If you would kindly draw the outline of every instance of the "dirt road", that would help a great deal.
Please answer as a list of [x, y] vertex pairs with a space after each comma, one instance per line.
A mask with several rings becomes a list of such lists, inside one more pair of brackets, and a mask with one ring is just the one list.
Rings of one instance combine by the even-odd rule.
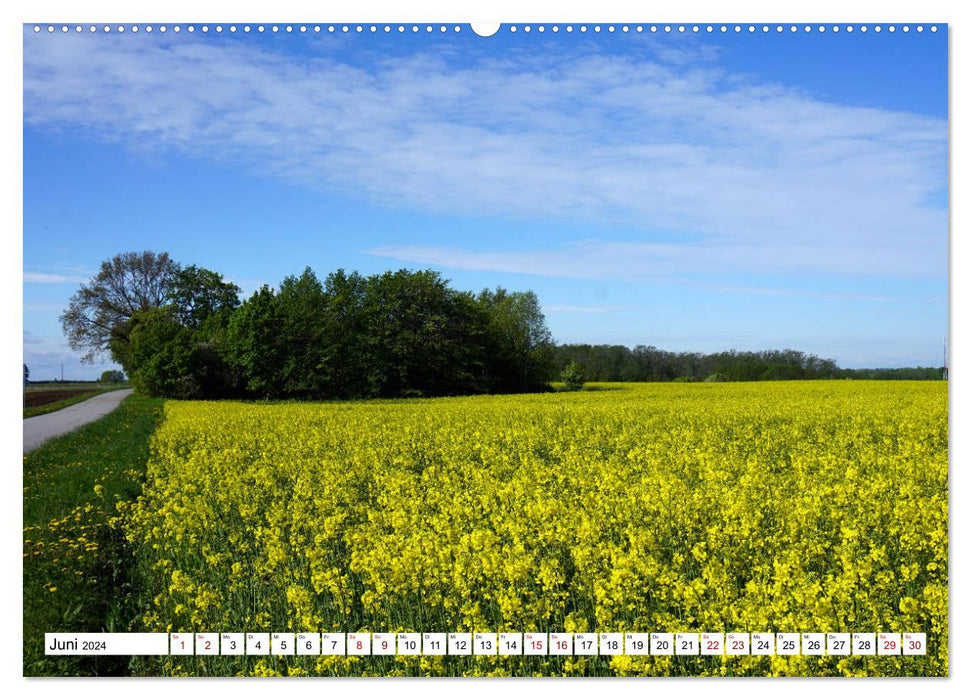
[[132, 393], [132, 389], [127, 389], [101, 394], [87, 400], [50, 413], [29, 418], [23, 420], [23, 432], [24, 454], [28, 453], [52, 438], [72, 431], [88, 423], [95, 421], [115, 409], [124, 398]]

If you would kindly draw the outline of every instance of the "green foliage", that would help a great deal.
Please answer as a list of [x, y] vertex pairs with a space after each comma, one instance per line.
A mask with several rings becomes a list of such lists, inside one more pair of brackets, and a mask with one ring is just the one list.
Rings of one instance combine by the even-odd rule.
[[556, 374], [553, 364], [554, 343], [545, 322], [538, 299], [533, 292], [508, 292], [500, 287], [494, 292], [483, 290], [477, 299], [487, 314], [488, 350], [492, 391], [502, 393], [536, 390], [553, 379]]
[[173, 304], [136, 313], [132, 320], [129, 348], [132, 386], [138, 391], [149, 396], [166, 397], [183, 399], [202, 398], [232, 394], [236, 381], [220, 347], [215, 330], [205, 323], [198, 329], [185, 326], [180, 322], [179, 311]]
[[940, 380], [944, 377], [945, 367], [907, 367], [905, 368], [848, 369], [841, 369], [839, 377], [850, 379], [902, 380]]
[[266, 286], [230, 315], [224, 345], [227, 360], [248, 394], [265, 398], [363, 398], [456, 395], [489, 392], [516, 392], [540, 388], [553, 377], [551, 358], [553, 344], [534, 293], [483, 292], [478, 297], [451, 289], [438, 272], [399, 270], [365, 277], [338, 269], [321, 283], [309, 267], [298, 277], [287, 277], [276, 294]]
[[571, 391], [577, 391], [583, 388], [585, 381], [585, 372], [583, 366], [579, 363], [575, 361], [571, 361], [564, 369], [561, 374], [561, 379], [566, 390]]
[[706, 382], [724, 382], [729, 381], [728, 377], [724, 374], [719, 372], [715, 372], [707, 376], [704, 380]]
[[368, 354], [366, 332], [368, 327], [365, 306], [367, 295], [367, 280], [356, 272], [348, 274], [341, 268], [327, 276], [324, 282], [324, 296], [325, 312], [322, 317], [323, 349], [319, 371], [323, 379], [322, 396], [344, 399], [368, 396], [368, 375], [370, 359]]
[[673, 379], [672, 381], [678, 383], [689, 383], [695, 381], [692, 376], [680, 376]]
[[581, 362], [588, 371], [588, 380], [597, 382], [672, 381], [681, 377], [690, 377], [694, 381], [701, 381], [714, 374], [723, 375], [727, 381], [745, 381], [838, 378], [842, 372], [834, 361], [793, 350], [746, 352], [733, 351], [705, 354], [701, 353], [664, 351], [652, 346], [637, 345], [633, 349], [618, 345], [560, 345], [555, 350], [555, 364], [560, 372], [571, 361]]
[[751, 381], [849, 378], [854, 379], [873, 379], [940, 380], [943, 375], [943, 368], [840, 369], [834, 360], [821, 358], [795, 350], [733, 351], [706, 354], [691, 352], [669, 352], [650, 346], [639, 345], [633, 348], [622, 346], [572, 344], [556, 346], [554, 353], [554, 364], [559, 373], [572, 361], [581, 362], [587, 371], [587, 381], [614, 382], [673, 381], [679, 377], [690, 377], [695, 381], [702, 381], [714, 374], [723, 376], [725, 381]]
[[264, 398], [358, 398], [455, 395], [488, 392], [514, 392], [542, 390], [556, 373], [553, 367], [553, 343], [535, 294], [531, 292], [484, 291], [479, 295], [453, 290], [438, 272], [400, 270], [366, 277], [337, 270], [322, 282], [308, 266], [300, 276], [285, 277], [277, 293], [265, 286], [240, 305], [237, 288], [215, 272], [194, 266], [171, 270], [162, 300], [136, 309], [116, 326], [122, 330], [108, 341], [114, 357], [122, 363], [137, 390], [148, 395], [181, 398], [210, 398], [246, 395]]
[[366, 355], [372, 363], [367, 377], [371, 395], [378, 396], [427, 396], [469, 393], [475, 390], [474, 353], [479, 319], [469, 297], [449, 288], [438, 273], [430, 270], [415, 272], [400, 270], [370, 277], [367, 281], [364, 309], [367, 321], [365, 333]]
[[283, 341], [284, 318], [273, 291], [266, 284], [234, 312], [229, 322], [226, 337], [227, 358], [230, 366], [243, 378], [245, 391], [266, 398], [283, 395], [285, 352]]
[[166, 396], [178, 398], [192, 398], [200, 396], [200, 388], [194, 378], [195, 361], [194, 352], [194, 339], [191, 330], [180, 324], [176, 310], [170, 306], [135, 312], [130, 333], [129, 359], [132, 369], [131, 373], [132, 385], [136, 390], [149, 396]]
[[307, 267], [300, 277], [290, 276], [284, 279], [276, 296], [275, 303], [280, 316], [281, 328], [279, 342], [286, 351], [283, 355], [279, 369], [279, 381], [284, 394], [295, 397], [313, 397], [321, 394], [327, 379], [324, 371], [326, 350], [325, 333], [326, 298], [323, 286], [311, 269]]
[[237, 285], [224, 281], [220, 274], [207, 269], [191, 265], [176, 272], [172, 278], [166, 298], [168, 302], [174, 305], [180, 322], [188, 328], [199, 329], [213, 316], [221, 316], [224, 322], [228, 316], [239, 304], [238, 294], [240, 290]]
[[99, 381], [103, 383], [120, 383], [125, 381], [125, 377], [123, 372], [116, 370], [106, 370], [101, 376]]

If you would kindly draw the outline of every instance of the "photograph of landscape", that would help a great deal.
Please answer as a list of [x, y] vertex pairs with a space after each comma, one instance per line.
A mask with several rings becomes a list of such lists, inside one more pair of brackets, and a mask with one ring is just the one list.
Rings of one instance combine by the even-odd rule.
[[[943, 23], [825, 25], [505, 24], [167, 24], [23, 25], [23, 676], [135, 676], [948, 677], [948, 25]], [[72, 653], [74, 635], [103, 633], [161, 637], [169, 653]]]

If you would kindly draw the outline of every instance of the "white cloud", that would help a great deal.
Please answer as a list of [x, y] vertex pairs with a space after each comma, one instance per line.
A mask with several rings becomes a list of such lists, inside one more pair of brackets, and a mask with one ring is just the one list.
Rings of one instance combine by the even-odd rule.
[[36, 335], [25, 330], [23, 338], [23, 361], [29, 367], [31, 381], [60, 379], [62, 370], [65, 380], [88, 380], [98, 378], [105, 369], [118, 369], [116, 364], [106, 361], [96, 362], [92, 365], [81, 364], [78, 354], [71, 350], [66, 340], [60, 336]]
[[25, 271], [23, 274], [23, 282], [28, 283], [53, 284], [68, 283], [83, 283], [89, 281], [89, 278], [77, 275], [70, 275], [34, 272], [29, 272]]
[[[712, 242], [666, 243], [645, 243], [589, 240], [520, 252], [470, 251], [452, 247], [401, 245], [378, 246], [364, 251], [369, 254], [419, 264], [459, 270], [475, 270], [570, 278], [660, 282], [693, 275], [811, 273], [823, 270], [843, 275], [876, 274], [905, 277], [918, 274], [913, 265], [914, 261], [926, 263], [929, 277], [935, 261], [922, 259], [920, 251], [914, 251], [912, 260], [900, 260], [898, 250], [884, 247], [869, 247], [861, 241], [846, 242], [838, 251], [806, 242], [770, 242], [717, 240]], [[863, 259], [869, 267], [861, 269]]]
[[64, 308], [64, 304], [56, 302], [33, 302], [25, 300], [23, 306], [23, 312], [47, 312], [54, 311], [61, 312]]
[[[946, 183], [947, 126], [944, 119], [829, 103], [784, 86], [759, 84], [690, 57], [616, 56], [581, 49], [569, 54], [553, 49], [506, 56], [417, 54], [358, 65], [329, 56], [296, 57], [228, 39], [148, 36], [30, 36], [24, 50], [24, 117], [28, 127], [76, 129], [146, 149], [173, 149], [383, 204], [426, 211], [613, 225], [629, 230], [631, 241], [573, 245], [588, 256], [577, 260], [572, 250], [540, 251], [542, 255], [385, 247], [382, 254], [448, 258], [455, 267], [575, 276], [578, 266], [592, 266], [596, 275], [640, 276], [726, 272], [798, 272], [942, 278], [946, 272], [947, 212], [937, 202]], [[648, 232], [664, 234], [653, 243]]]

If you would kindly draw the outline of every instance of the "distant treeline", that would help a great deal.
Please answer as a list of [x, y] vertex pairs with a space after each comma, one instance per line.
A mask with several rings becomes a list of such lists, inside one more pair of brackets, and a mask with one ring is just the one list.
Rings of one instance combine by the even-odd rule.
[[846, 378], [855, 379], [941, 379], [943, 368], [857, 369], [840, 369], [835, 361], [793, 350], [775, 350], [754, 352], [734, 351], [707, 354], [694, 352], [669, 352], [650, 346], [638, 345], [632, 349], [621, 345], [564, 344], [557, 346], [554, 352], [554, 366], [559, 374], [573, 361], [582, 366], [586, 381], [611, 382], [722, 381], [749, 381]]
[[840, 376], [844, 378], [855, 379], [898, 380], [941, 380], [944, 376], [944, 367], [909, 367], [905, 368], [848, 369], [840, 369]]

